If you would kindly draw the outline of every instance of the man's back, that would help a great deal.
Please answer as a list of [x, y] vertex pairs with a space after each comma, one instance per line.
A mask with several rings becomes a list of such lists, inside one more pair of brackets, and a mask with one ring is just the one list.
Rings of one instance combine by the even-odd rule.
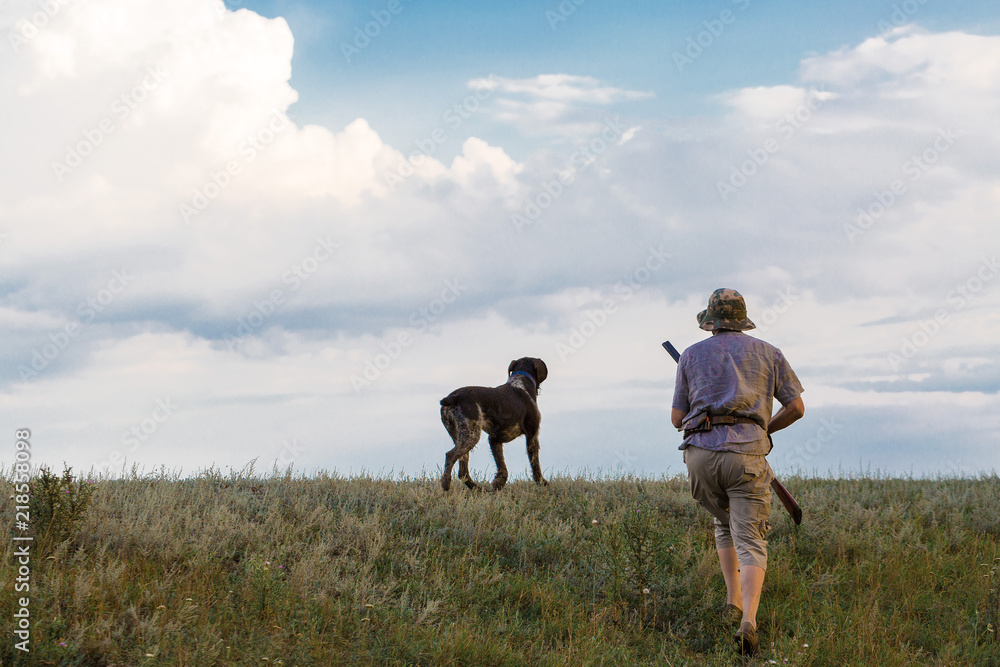
[[715, 426], [711, 431], [693, 433], [686, 437], [681, 448], [691, 445], [715, 451], [736, 451], [748, 454], [767, 454], [771, 447], [765, 430], [771, 417], [774, 397], [783, 405], [795, 400], [802, 391], [801, 385], [780, 350], [766, 342], [735, 331], [720, 331], [715, 335], [688, 348], [679, 360], [673, 408], [686, 412], [685, 429], [695, 426], [706, 415], [730, 415], [749, 418], [757, 422]]

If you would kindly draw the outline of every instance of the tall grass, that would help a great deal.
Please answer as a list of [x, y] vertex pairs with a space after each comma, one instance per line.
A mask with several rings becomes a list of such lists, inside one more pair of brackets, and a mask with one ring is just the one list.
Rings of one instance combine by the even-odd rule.
[[[8, 635], [0, 649], [0, 665], [730, 665], [740, 663], [716, 611], [725, 600], [708, 515], [690, 500], [686, 480], [554, 478], [546, 488], [515, 481], [499, 493], [442, 492], [435, 479], [380, 479], [361, 477], [230, 474], [210, 470], [191, 480], [164, 473], [98, 480], [89, 509], [69, 538], [33, 554], [31, 604], [33, 623], [30, 657], [16, 650]], [[764, 655], [752, 664], [809, 665], [1000, 665], [1000, 485], [996, 476], [972, 480], [883, 479], [870, 477], [834, 480], [790, 478], [783, 480], [807, 511], [802, 527], [795, 527], [775, 501], [764, 595], [758, 619]], [[0, 547], [0, 616], [7, 624], [15, 610], [13, 542], [6, 538]], [[11, 502], [2, 511], [5, 527], [14, 521]], [[11, 495], [9, 477], [0, 483], [5, 497]]]

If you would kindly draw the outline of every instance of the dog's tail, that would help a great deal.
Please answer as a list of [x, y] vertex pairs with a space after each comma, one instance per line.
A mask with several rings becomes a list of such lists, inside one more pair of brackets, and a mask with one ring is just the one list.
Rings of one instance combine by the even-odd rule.
[[452, 439], [457, 445], [459, 442], [459, 421], [463, 418], [462, 411], [458, 399], [452, 396], [449, 396], [441, 400], [441, 420]]

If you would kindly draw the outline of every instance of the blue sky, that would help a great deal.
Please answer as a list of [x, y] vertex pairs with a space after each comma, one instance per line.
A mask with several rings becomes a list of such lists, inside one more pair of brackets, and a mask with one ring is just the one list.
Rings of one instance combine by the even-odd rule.
[[[362, 50], [346, 59], [342, 45], [353, 46], [357, 30], [374, 20], [371, 13], [386, 11], [387, 2], [368, 2], [246, 2], [239, 4], [267, 16], [284, 16], [297, 38], [291, 83], [300, 93], [300, 101], [292, 110], [298, 120], [343, 126], [360, 115], [384, 130], [386, 138], [401, 143], [436, 123], [442, 101], [459, 94], [468, 80], [490, 73], [515, 78], [529, 77], [543, 71], [595, 77], [623, 88], [654, 92], [655, 98], [623, 109], [624, 114], [651, 119], [720, 114], [722, 108], [714, 96], [747, 85], [776, 85], [795, 80], [802, 58], [855, 45], [904, 20], [937, 31], [961, 29], [977, 34], [996, 34], [1000, 19], [988, 2], [897, 2], [791, 3], [755, 0], [707, 2], [631, 2], [626, 5], [589, 0], [580, 4], [523, 0], [504, 3], [400, 1], [401, 12]], [[689, 42], [714, 26], [724, 11], [732, 13], [720, 32], [694, 59], [679, 69], [674, 54], [687, 57]], [[409, 99], [405, 106], [395, 102], [398, 94]]]
[[[209, 466], [271, 468], [437, 474], [449, 442], [438, 416], [438, 400], [460, 385], [500, 385], [511, 358], [541, 356], [551, 372], [542, 389], [542, 463], [548, 473], [673, 474], [683, 470], [669, 416], [674, 366], [658, 345], [666, 338], [682, 349], [704, 337], [693, 319], [717, 286], [741, 290], [760, 336], [782, 348], [805, 387], [806, 418], [778, 436], [770, 462], [780, 472], [975, 475], [1000, 468], [999, 266], [1000, 144], [1000, 19], [987, 2], [783, 2], [643, 3], [572, 2], [451, 3], [410, 0], [347, 3], [71, 0], [47, 6], [16, 0], [0, 7], [0, 132], [8, 158], [0, 164], [0, 329], [4, 334], [0, 411], [10, 428], [33, 428], [38, 462], [95, 470], [166, 467], [192, 473]], [[521, 441], [506, 456], [513, 475], [527, 474]], [[480, 477], [493, 474], [487, 446], [471, 460]]]

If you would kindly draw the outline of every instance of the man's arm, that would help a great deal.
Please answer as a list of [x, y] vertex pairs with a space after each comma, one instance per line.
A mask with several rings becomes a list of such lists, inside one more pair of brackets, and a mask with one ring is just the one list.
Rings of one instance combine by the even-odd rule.
[[805, 410], [801, 395], [794, 400], [783, 406], [778, 411], [770, 420], [767, 431], [770, 434], [785, 428], [799, 419], [804, 415]]
[[[684, 371], [684, 367], [681, 363], [680, 358], [683, 355], [678, 354], [675, 348], [668, 341], [663, 343], [664, 347], [677, 363], [673, 403], [671, 411], [671, 421], [674, 427], [681, 431], [689, 406], [689, 401], [687, 380]], [[683, 405], [684, 409], [673, 407], [676, 405]]]

